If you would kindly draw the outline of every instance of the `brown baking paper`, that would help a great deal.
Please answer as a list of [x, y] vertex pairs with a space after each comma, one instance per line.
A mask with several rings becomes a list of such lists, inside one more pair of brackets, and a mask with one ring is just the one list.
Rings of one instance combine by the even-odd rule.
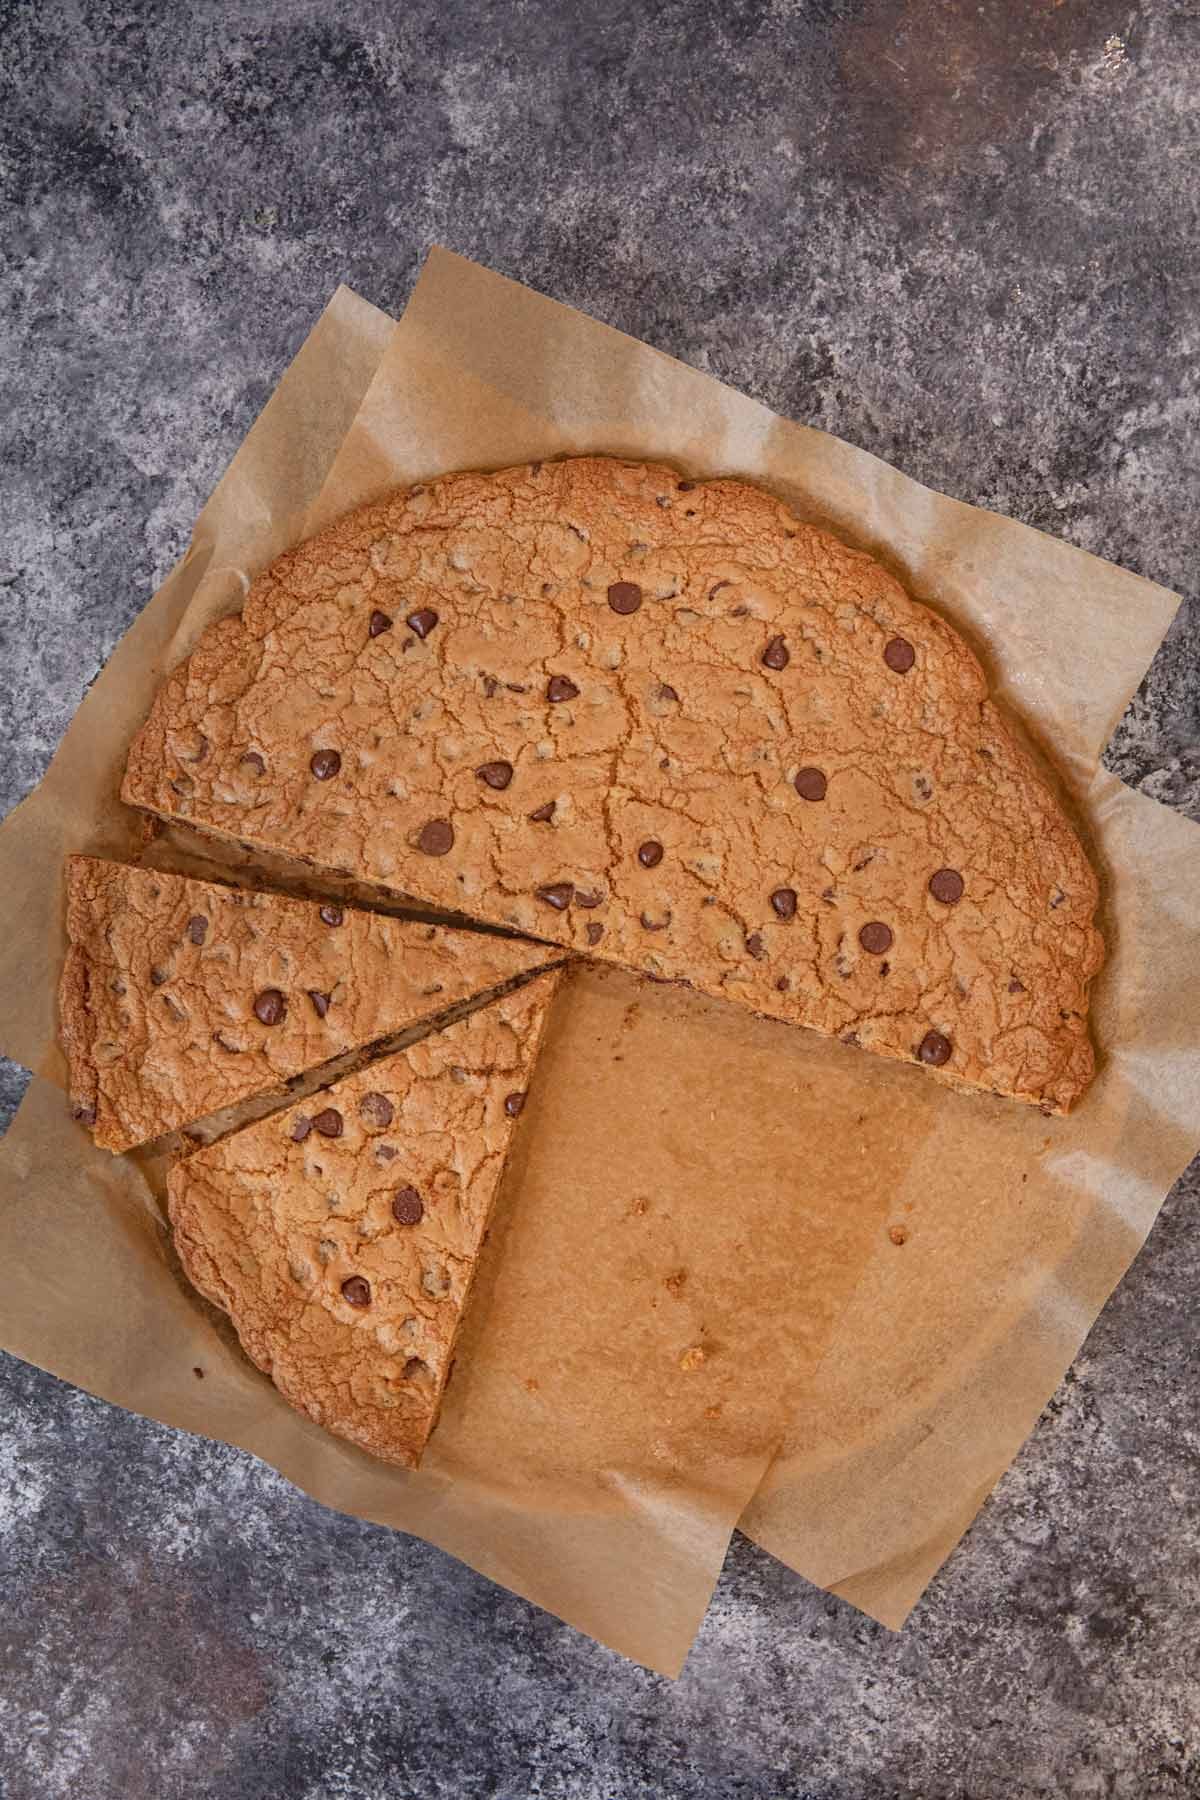
[[[1034, 532], [930, 494], [863, 452], [786, 422], [692, 370], [442, 251], [433, 253], [399, 328], [343, 294], [303, 350], [201, 519], [192, 551], [113, 656], [41, 787], [0, 832], [18, 875], [0, 970], [0, 1017], [26, 1011], [4, 1047], [54, 1077], [52, 991], [62, 947], [53, 889], [65, 849], [136, 853], [134, 832], [114, 797], [125, 748], [161, 674], [279, 547], [399, 480], [579, 449], [669, 458], [692, 474], [745, 474], [877, 553], [967, 632], [1084, 807], [1105, 871], [1117, 952], [1097, 1001], [1105, 1068], [1085, 1107], [1068, 1122], [949, 1093], [911, 1070], [618, 973], [578, 973], [557, 1001], [534, 1095], [524, 1112], [442, 1422], [416, 1477], [382, 1468], [295, 1416], [236, 1351], [227, 1328], [176, 1277], [157, 1205], [162, 1170], [150, 1159], [110, 1159], [64, 1122], [62, 1094], [36, 1081], [0, 1153], [4, 1342], [17, 1353], [146, 1414], [253, 1448], [326, 1503], [419, 1532], [630, 1655], [672, 1673], [685, 1655], [735, 1521], [781, 1449], [744, 1523], [786, 1560], [884, 1617], [898, 1618], [1005, 1465], [1195, 1144], [1197, 1070], [1185, 1053], [1196, 926], [1196, 832], [1104, 776], [1088, 798], [1099, 749], [1171, 618], [1171, 596]], [[1152, 837], [1159, 867], [1141, 887], [1136, 879]], [[1174, 953], [1156, 993], [1168, 929]]]

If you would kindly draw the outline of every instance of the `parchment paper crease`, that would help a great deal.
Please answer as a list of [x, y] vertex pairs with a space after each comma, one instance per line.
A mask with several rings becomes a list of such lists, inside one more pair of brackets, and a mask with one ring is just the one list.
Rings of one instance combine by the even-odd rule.
[[[43, 784], [0, 830], [6, 877], [0, 962], [4, 1049], [40, 1071], [0, 1152], [0, 1290], [5, 1347], [123, 1405], [252, 1448], [326, 1503], [420, 1533], [622, 1651], [670, 1674], [682, 1664], [736, 1522], [795, 1568], [893, 1625], [901, 1620], [1011, 1458], [1200, 1141], [1200, 832], [1098, 769], [1098, 754], [1169, 624], [1176, 601], [1161, 589], [1024, 527], [930, 493], [864, 452], [794, 424], [635, 341], [442, 251], [433, 252], [398, 327], [342, 289], [318, 324], [201, 517], [191, 551], [121, 644], [75, 720]], [[379, 1467], [291, 1413], [176, 1274], [158, 1210], [159, 1167], [97, 1152], [65, 1116], [51, 1004], [61, 955], [57, 868], [69, 848], [138, 856], [142, 839], [114, 798], [125, 748], [159, 680], [211, 616], [239, 605], [246, 580], [282, 547], [401, 480], [582, 450], [666, 458], [694, 476], [744, 474], [877, 555], [965, 632], [1036, 744], [1049, 756], [1103, 871], [1110, 959], [1095, 1002], [1102, 1073], [1071, 1119], [947, 1093], [912, 1070], [619, 973], [578, 972], [560, 997], [476, 1289], [444, 1417], [419, 1475]]]

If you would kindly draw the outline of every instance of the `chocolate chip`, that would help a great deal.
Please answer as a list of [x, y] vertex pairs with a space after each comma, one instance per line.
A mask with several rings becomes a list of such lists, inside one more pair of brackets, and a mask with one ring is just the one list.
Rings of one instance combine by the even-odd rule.
[[72, 1111], [72, 1117], [77, 1121], [83, 1123], [90, 1128], [96, 1124], [96, 1107], [89, 1105], [76, 1105]]
[[426, 639], [439, 622], [439, 615], [433, 610], [429, 608], [423, 608], [407, 616], [405, 622], [420, 640]]
[[573, 885], [568, 883], [558, 883], [540, 887], [535, 890], [537, 898], [558, 911], [563, 911], [569, 906], [574, 894]]
[[637, 858], [642, 867], [649, 869], [658, 866], [663, 859], [664, 851], [662, 844], [655, 840], [646, 840], [638, 847]]
[[871, 955], [883, 956], [893, 944], [893, 932], [887, 924], [879, 921], [871, 921], [861, 927], [858, 934], [858, 940], [863, 949]]
[[316, 779], [324, 781], [335, 777], [341, 769], [341, 756], [336, 750], [323, 749], [316, 751], [310, 760], [310, 769]]
[[641, 607], [643, 597], [641, 588], [637, 584], [626, 581], [620, 581], [609, 585], [607, 592], [608, 604], [614, 613], [624, 616], [633, 614]]
[[514, 1092], [507, 1095], [504, 1102], [504, 1110], [507, 1116], [511, 1118], [517, 1117], [521, 1111], [525, 1100], [525, 1094], [521, 1092]]
[[247, 766], [260, 776], [265, 773], [266, 766], [265, 761], [258, 752], [252, 750], [243, 754], [240, 760], [241, 764]]
[[275, 1026], [282, 1022], [286, 1015], [287, 1003], [284, 995], [280, 990], [272, 988], [264, 990], [257, 994], [253, 1002], [253, 1011], [260, 1022], [267, 1026]]
[[339, 927], [344, 921], [344, 912], [341, 907], [333, 904], [321, 905], [319, 912], [319, 917], [328, 927]]
[[494, 790], [501, 791], [507, 788], [513, 777], [513, 765], [506, 760], [497, 760], [480, 765], [475, 771], [478, 778]]
[[928, 884], [929, 891], [936, 900], [945, 905], [954, 905], [961, 899], [964, 891], [964, 882], [960, 873], [953, 869], [943, 868], [934, 873]]
[[452, 849], [455, 839], [453, 827], [448, 820], [439, 818], [425, 822], [417, 837], [417, 847], [425, 854], [431, 856], [441, 856], [446, 854]]
[[368, 1124], [385, 1129], [392, 1121], [395, 1112], [392, 1103], [382, 1092], [372, 1091], [363, 1095], [359, 1102], [360, 1117]]
[[501, 685], [497, 678], [489, 674], [485, 674], [482, 678], [482, 682], [486, 697], [491, 698], [498, 692]]
[[371, 1302], [371, 1290], [368, 1281], [360, 1276], [351, 1276], [341, 1283], [341, 1293], [348, 1303], [357, 1308], [366, 1308]]
[[343, 1130], [343, 1117], [335, 1108], [325, 1108], [314, 1116], [312, 1123], [314, 1129], [327, 1138], [334, 1139], [341, 1137]]
[[405, 1186], [397, 1192], [391, 1204], [392, 1215], [398, 1223], [404, 1225], [414, 1225], [420, 1222], [424, 1214], [424, 1205], [419, 1193], [413, 1186]]
[[663, 701], [672, 702], [679, 702], [679, 694], [670, 684], [664, 683], [660, 683], [657, 692], [658, 698]]
[[547, 685], [546, 698], [551, 703], [558, 703], [568, 701], [577, 697], [580, 690], [569, 678], [561, 675], [556, 675], [551, 677]]
[[290, 1134], [292, 1141], [300, 1143], [306, 1139], [312, 1128], [312, 1123], [310, 1119], [300, 1115], [293, 1122]]
[[594, 947], [601, 940], [604, 930], [603, 925], [597, 922], [589, 922], [586, 927], [586, 935], [588, 944]]
[[889, 640], [884, 648], [883, 655], [885, 663], [892, 671], [903, 674], [910, 670], [915, 661], [915, 650], [911, 643], [903, 637], [896, 637]]
[[188, 921], [187, 934], [193, 945], [200, 946], [204, 944], [206, 938], [209, 921], [205, 915], [193, 915]]
[[799, 796], [807, 801], [819, 802], [824, 800], [827, 790], [827, 780], [825, 774], [818, 768], [806, 767], [799, 770], [794, 778], [794, 786]]
[[331, 996], [316, 990], [307, 990], [308, 996], [318, 1017], [324, 1019], [327, 1014], [331, 1001]]
[[951, 1043], [945, 1036], [932, 1029], [925, 1036], [918, 1047], [917, 1054], [921, 1061], [932, 1066], [942, 1066], [949, 1060], [952, 1053]]
[[531, 811], [528, 816], [531, 822], [548, 822], [552, 819], [556, 806], [556, 802], [552, 800]]
[[790, 990], [790, 979], [786, 975], [778, 978], [775, 984], [777, 991], [782, 992], [786, 992]]
[[518, 694], [523, 694], [529, 691], [527, 685], [518, 683], [508, 682], [504, 684], [507, 691]]
[[159, 986], [166, 982], [169, 978], [168, 972], [160, 967], [154, 965], [150, 970], [150, 980], [153, 986]]
[[783, 920], [790, 920], [795, 916], [797, 905], [797, 895], [795, 890], [787, 887], [782, 887], [772, 892], [770, 899], [771, 906], [779, 918]]
[[1009, 982], [1008, 987], [1008, 993], [1013, 994], [1026, 991], [1024, 985], [1019, 979], [1014, 976]]
[[696, 486], [696, 482], [686, 481], [680, 481], [677, 492], [684, 493], [693, 491]]
[[760, 933], [753, 933], [746, 938], [746, 950], [751, 957], [757, 960], [762, 959], [766, 954], [764, 941]]
[[599, 891], [583, 891], [577, 890], [574, 897], [574, 903], [579, 907], [590, 910], [600, 905], [604, 896]]
[[666, 929], [671, 922], [672, 913], [668, 910], [661, 921], [655, 921], [644, 911], [640, 916], [640, 922], [643, 928], [648, 931], [658, 931]]
[[779, 671], [785, 668], [791, 659], [783, 636], [776, 636], [771, 639], [764, 650], [761, 659], [763, 664], [772, 670]]
[[397, 1152], [394, 1146], [379, 1141], [374, 1148], [377, 1161], [388, 1162], [395, 1159]]
[[372, 611], [369, 622], [369, 637], [373, 639], [391, 629], [393, 625], [393, 620], [389, 615], [377, 609]]

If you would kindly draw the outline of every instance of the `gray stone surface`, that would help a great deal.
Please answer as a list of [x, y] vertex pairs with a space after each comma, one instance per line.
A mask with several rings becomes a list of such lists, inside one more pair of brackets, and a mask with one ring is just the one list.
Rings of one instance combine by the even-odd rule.
[[[0, 0], [0, 459], [0, 806], [35, 783], [90, 679], [184, 543], [198, 507], [338, 279], [397, 310], [431, 241], [442, 240], [888, 458], [933, 486], [1024, 518], [1177, 588], [1192, 581], [1196, 498], [1200, 12], [1194, 0], [699, 0], [593, 6], [582, 0], [219, 0], [194, 8], [134, 0]], [[151, 1426], [6, 1359], [0, 1373], [0, 1792], [6, 1799], [416, 1800], [457, 1795], [848, 1800], [1200, 1795], [1200, 1721], [1195, 1652], [1200, 1595], [1194, 1167], [1032, 1438], [902, 1636], [887, 1634], [737, 1540], [685, 1678], [673, 1686], [624, 1663], [422, 1544], [323, 1512], [249, 1457]], [[1108, 760], [1125, 779], [1200, 817], [1200, 615], [1187, 605], [1113, 743]], [[10, 1109], [23, 1081], [10, 1065], [2, 1085]]]

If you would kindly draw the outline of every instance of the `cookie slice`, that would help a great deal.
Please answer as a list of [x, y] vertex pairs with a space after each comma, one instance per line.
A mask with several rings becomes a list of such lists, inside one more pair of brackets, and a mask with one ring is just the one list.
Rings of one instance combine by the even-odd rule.
[[1059, 803], [989, 697], [983, 672], [964, 640], [869, 558], [795, 519], [774, 497], [737, 481], [687, 482], [665, 466], [581, 458], [433, 481], [358, 511], [277, 561], [252, 585], [242, 615], [215, 623], [167, 682], [131, 751], [123, 793], [128, 802], [255, 845], [308, 858], [435, 904], [540, 936], [922, 1065], [940, 1079], [1065, 1111], [1090, 1081], [1089, 985], [1102, 960], [1095, 875]]
[[231, 1317], [247, 1355], [272, 1378], [286, 1399], [325, 1428], [388, 1461], [414, 1467], [433, 1426], [453, 1358], [454, 1344], [511, 1140], [530, 1081], [548, 1009], [559, 975], [540, 977], [450, 1027], [180, 1161], [169, 1177], [169, 1208], [177, 1251], [192, 1283]]
[[90, 1125], [97, 1143], [118, 1152], [268, 1089], [351, 1049], [387, 1037], [548, 962], [549, 953], [540, 946], [271, 894], [235, 889], [77, 855], [68, 860], [66, 875], [68, 952], [60, 989], [61, 1027], [76, 1114]]

